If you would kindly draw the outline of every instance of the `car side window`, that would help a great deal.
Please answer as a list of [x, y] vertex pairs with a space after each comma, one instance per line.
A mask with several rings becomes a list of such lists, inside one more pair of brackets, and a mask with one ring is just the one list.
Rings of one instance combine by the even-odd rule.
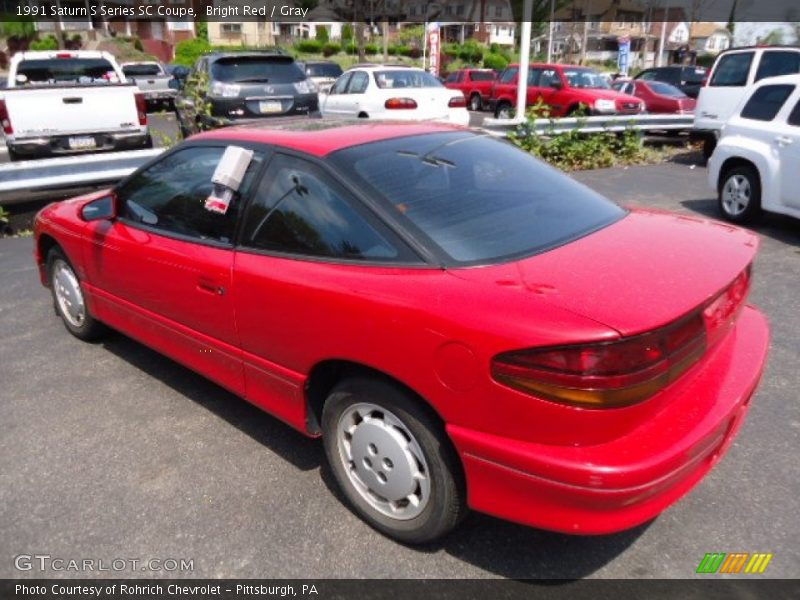
[[255, 153], [241, 187], [224, 214], [206, 209], [206, 199], [211, 195], [213, 187], [211, 178], [217, 165], [225, 150], [225, 146], [197, 146], [182, 149], [167, 156], [134, 176], [121, 185], [116, 192], [121, 204], [120, 216], [128, 221], [145, 225], [165, 232], [195, 238], [199, 240], [232, 243], [236, 221], [240, 206], [240, 195], [246, 191], [248, 183], [263, 157], [260, 153]]
[[740, 53], [728, 54], [721, 57], [708, 86], [715, 87], [740, 87], [746, 85], [753, 58], [753, 52], [742, 52]]
[[353, 94], [360, 94], [366, 92], [369, 81], [369, 77], [367, 73], [362, 71], [357, 71], [353, 73], [348, 86], [348, 93]]
[[785, 103], [789, 96], [793, 93], [795, 86], [783, 84], [784, 85], [765, 85], [755, 91], [743, 108], [741, 114], [742, 118], [764, 121], [772, 121]]
[[505, 70], [501, 76], [500, 83], [508, 84], [513, 83], [517, 75], [518, 71], [518, 67], [510, 67]]
[[542, 71], [539, 81], [539, 87], [551, 87], [553, 83], [560, 82], [560, 78], [558, 74], [555, 70], [551, 69], [546, 69]]
[[413, 260], [395, 244], [389, 241], [390, 235], [357, 208], [357, 203], [346, 190], [318, 166], [300, 158], [279, 154], [271, 162], [257, 190], [246, 216], [242, 244], [251, 248], [302, 256], [377, 261]]
[[654, 71], [643, 71], [638, 77], [638, 79], [641, 79], [646, 81], [655, 80], [657, 75], [658, 74]]
[[800, 127], [800, 99], [797, 104], [796, 104], [788, 118], [788, 124], [792, 126]]
[[458, 77], [458, 73], [452, 73], [447, 76], [445, 83], [454, 83], [457, 81]]
[[464, 80], [464, 73], [463, 71], [459, 71], [457, 74], [457, 81], [458, 83], [462, 83]]
[[765, 78], [796, 73], [800, 72], [800, 52], [792, 51], [765, 51], [762, 56], [756, 73], [755, 82]]
[[531, 68], [528, 73], [528, 77], [527, 84], [529, 86], [539, 86], [539, 79], [543, 69], [535, 68]]
[[349, 72], [340, 76], [336, 81], [330, 90], [330, 94], [343, 94], [349, 82], [353, 72]]

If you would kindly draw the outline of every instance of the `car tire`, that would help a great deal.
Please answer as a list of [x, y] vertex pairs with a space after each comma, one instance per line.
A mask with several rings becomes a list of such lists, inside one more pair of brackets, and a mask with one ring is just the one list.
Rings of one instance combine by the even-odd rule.
[[143, 144], [143, 148], [148, 149], [154, 148], [154, 144], [152, 136], [148, 134], [145, 139], [145, 140]]
[[483, 106], [482, 100], [480, 94], [474, 93], [470, 96], [469, 105], [470, 110], [474, 111], [478, 111], [482, 110]]
[[19, 154], [15, 151], [9, 147], [7, 148], [8, 158], [9, 162], [19, 162], [25, 160], [27, 157]]
[[345, 380], [336, 385], [326, 400], [322, 415], [323, 441], [328, 462], [339, 487], [356, 513], [371, 526], [386, 535], [405, 544], [422, 544], [438, 540], [454, 528], [467, 513], [465, 485], [460, 462], [440, 423], [414, 396], [399, 386], [377, 377], [359, 377]]
[[81, 340], [88, 341], [96, 340], [106, 333], [107, 329], [102, 323], [93, 318], [86, 303], [83, 287], [73, 267], [60, 248], [55, 247], [48, 252], [47, 263], [47, 272], [56, 312], [70, 333]]
[[513, 109], [511, 103], [503, 101], [498, 103], [495, 109], [495, 119], [509, 119], [513, 118]]
[[720, 179], [718, 194], [718, 206], [722, 215], [726, 220], [736, 223], [747, 223], [759, 216], [761, 212], [761, 186], [759, 174], [754, 167], [747, 165], [741, 165], [726, 171]]

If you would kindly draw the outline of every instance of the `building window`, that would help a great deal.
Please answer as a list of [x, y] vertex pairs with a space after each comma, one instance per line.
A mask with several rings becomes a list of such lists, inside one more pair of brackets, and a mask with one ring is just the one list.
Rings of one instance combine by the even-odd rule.
[[242, 23], [221, 23], [221, 32], [229, 34], [241, 34], [242, 30]]

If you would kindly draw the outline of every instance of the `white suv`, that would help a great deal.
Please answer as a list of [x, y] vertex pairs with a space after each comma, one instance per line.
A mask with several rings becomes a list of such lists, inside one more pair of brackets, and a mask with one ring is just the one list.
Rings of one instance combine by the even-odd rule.
[[754, 48], [738, 48], [722, 52], [717, 58], [710, 72], [707, 83], [701, 88], [695, 112], [695, 135], [704, 139], [704, 158], [710, 157], [716, 144], [721, 128], [754, 85], [765, 78], [800, 73], [800, 47], [767, 46]]
[[750, 220], [764, 210], [800, 218], [800, 186], [798, 176], [800, 172], [800, 74], [767, 79], [756, 85], [730, 120], [723, 126], [721, 138], [708, 164], [709, 185], [717, 191], [720, 211], [727, 220], [740, 223]]

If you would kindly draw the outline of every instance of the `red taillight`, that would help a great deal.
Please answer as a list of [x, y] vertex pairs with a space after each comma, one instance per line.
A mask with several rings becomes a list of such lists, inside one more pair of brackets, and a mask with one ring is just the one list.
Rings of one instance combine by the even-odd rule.
[[455, 96], [450, 99], [448, 106], [452, 108], [466, 108], [467, 105], [465, 97], [462, 95], [458, 96]]
[[4, 134], [8, 135], [12, 135], [14, 133], [10, 118], [5, 101], [6, 100], [0, 100], [0, 124], [2, 127]]
[[136, 108], [138, 115], [139, 125], [143, 126], [147, 125], [147, 109], [145, 97], [142, 93], [136, 93], [135, 96]]
[[749, 288], [750, 270], [749, 266], [723, 292], [691, 314], [667, 326], [648, 333], [614, 341], [515, 351], [496, 355], [491, 366], [493, 378], [502, 384], [544, 399], [586, 408], [609, 408], [626, 406], [648, 399], [680, 376], [702, 356], [707, 348], [717, 342], [731, 326], [744, 303]]
[[66, 58], [72, 58], [73, 56], [73, 54], [69, 53], [57, 53], [55, 57], [61, 59]]
[[393, 98], [386, 100], [385, 105], [386, 109], [417, 109], [417, 103], [411, 98]]

